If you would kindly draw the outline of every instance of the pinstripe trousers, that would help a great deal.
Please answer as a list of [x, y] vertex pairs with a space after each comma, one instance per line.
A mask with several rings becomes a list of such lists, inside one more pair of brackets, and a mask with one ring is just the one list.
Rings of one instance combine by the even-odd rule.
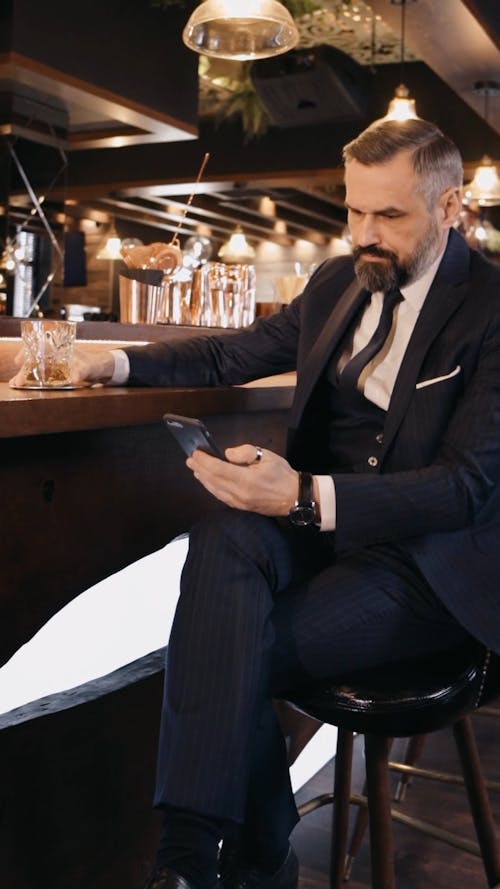
[[248, 831], [274, 833], [279, 848], [298, 820], [288, 774], [285, 745], [272, 708], [272, 697], [309, 680], [445, 650], [467, 639], [466, 632], [440, 603], [405, 552], [389, 544], [335, 557], [334, 536], [311, 528], [292, 528], [287, 522], [224, 508], [212, 513], [193, 528], [181, 582], [181, 592], [168, 647], [160, 734], [155, 804], [176, 806], [220, 819], [245, 824]]

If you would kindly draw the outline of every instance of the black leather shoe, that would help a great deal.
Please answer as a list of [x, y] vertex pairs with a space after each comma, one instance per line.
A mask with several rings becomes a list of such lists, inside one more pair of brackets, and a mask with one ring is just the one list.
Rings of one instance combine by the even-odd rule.
[[[167, 867], [156, 867], [149, 877], [144, 885], [143, 889], [197, 889], [193, 884]], [[218, 884], [212, 888], [218, 889]]]
[[220, 889], [298, 889], [299, 863], [294, 851], [290, 845], [286, 858], [280, 868], [272, 876], [256, 869], [240, 865], [236, 872], [233, 868], [225, 874], [221, 872]]

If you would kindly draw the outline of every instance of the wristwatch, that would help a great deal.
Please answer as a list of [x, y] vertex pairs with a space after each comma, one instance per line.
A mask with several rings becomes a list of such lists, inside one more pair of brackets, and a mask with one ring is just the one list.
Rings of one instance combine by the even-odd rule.
[[289, 519], [292, 524], [298, 526], [306, 526], [311, 525], [317, 522], [316, 507], [313, 491], [313, 479], [311, 473], [307, 472], [299, 472], [299, 481], [298, 498], [289, 512]]

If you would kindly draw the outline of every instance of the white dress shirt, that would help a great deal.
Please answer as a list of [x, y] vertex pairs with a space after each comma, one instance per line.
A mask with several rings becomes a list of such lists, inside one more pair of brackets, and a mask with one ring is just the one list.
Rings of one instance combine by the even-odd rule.
[[[396, 306], [391, 331], [382, 349], [363, 370], [358, 383], [358, 387], [368, 399], [384, 410], [388, 408], [394, 384], [414, 327], [443, 255], [444, 249], [438, 257], [418, 280], [400, 289], [404, 299]], [[374, 292], [362, 315], [359, 325], [355, 331], [350, 349], [341, 356], [339, 363], [339, 370], [368, 343], [378, 324], [382, 310], [383, 296], [382, 292]], [[334, 482], [330, 475], [315, 475], [318, 486], [321, 509], [321, 531], [336, 530], [336, 503]], [[127, 354], [122, 350], [112, 350], [115, 366], [109, 385], [122, 385], [127, 382], [129, 375], [129, 363]]]

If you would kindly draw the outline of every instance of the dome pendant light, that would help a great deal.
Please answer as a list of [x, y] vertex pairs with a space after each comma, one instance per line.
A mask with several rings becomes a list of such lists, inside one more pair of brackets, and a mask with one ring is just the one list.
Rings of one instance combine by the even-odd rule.
[[403, 83], [396, 88], [394, 98], [389, 102], [388, 111], [385, 119], [390, 120], [403, 121], [417, 118], [415, 100], [410, 97], [409, 90]]
[[112, 223], [107, 235], [105, 244], [101, 248], [96, 255], [96, 259], [101, 260], [121, 260], [122, 256], [120, 251], [122, 244], [115, 227], [114, 223]]
[[486, 154], [482, 159], [480, 164], [476, 167], [473, 178], [467, 186], [465, 190], [465, 203], [467, 204], [471, 201], [477, 201], [479, 205], [484, 207], [491, 206], [500, 205], [500, 179], [496, 168], [489, 157]]
[[297, 27], [292, 17], [284, 5], [276, 0], [205, 0], [194, 10], [183, 31], [183, 41], [191, 49], [201, 54], [209, 56], [239, 60], [249, 60], [269, 57], [284, 53], [296, 46], [299, 36]]
[[[500, 180], [497, 170], [489, 156], [484, 155], [480, 163], [475, 170], [473, 178], [464, 190], [464, 204], [468, 205], [471, 201], [477, 202], [480, 207], [486, 207], [500, 205]], [[484, 110], [484, 120], [488, 124], [489, 114], [489, 98], [491, 94], [496, 95], [500, 90], [499, 84], [493, 81], [480, 81], [475, 84], [474, 91], [478, 94], [484, 96], [485, 103]]]
[[238, 225], [226, 243], [222, 245], [218, 253], [218, 257], [224, 262], [229, 263], [251, 263], [255, 255], [253, 247], [248, 243], [240, 225]]

